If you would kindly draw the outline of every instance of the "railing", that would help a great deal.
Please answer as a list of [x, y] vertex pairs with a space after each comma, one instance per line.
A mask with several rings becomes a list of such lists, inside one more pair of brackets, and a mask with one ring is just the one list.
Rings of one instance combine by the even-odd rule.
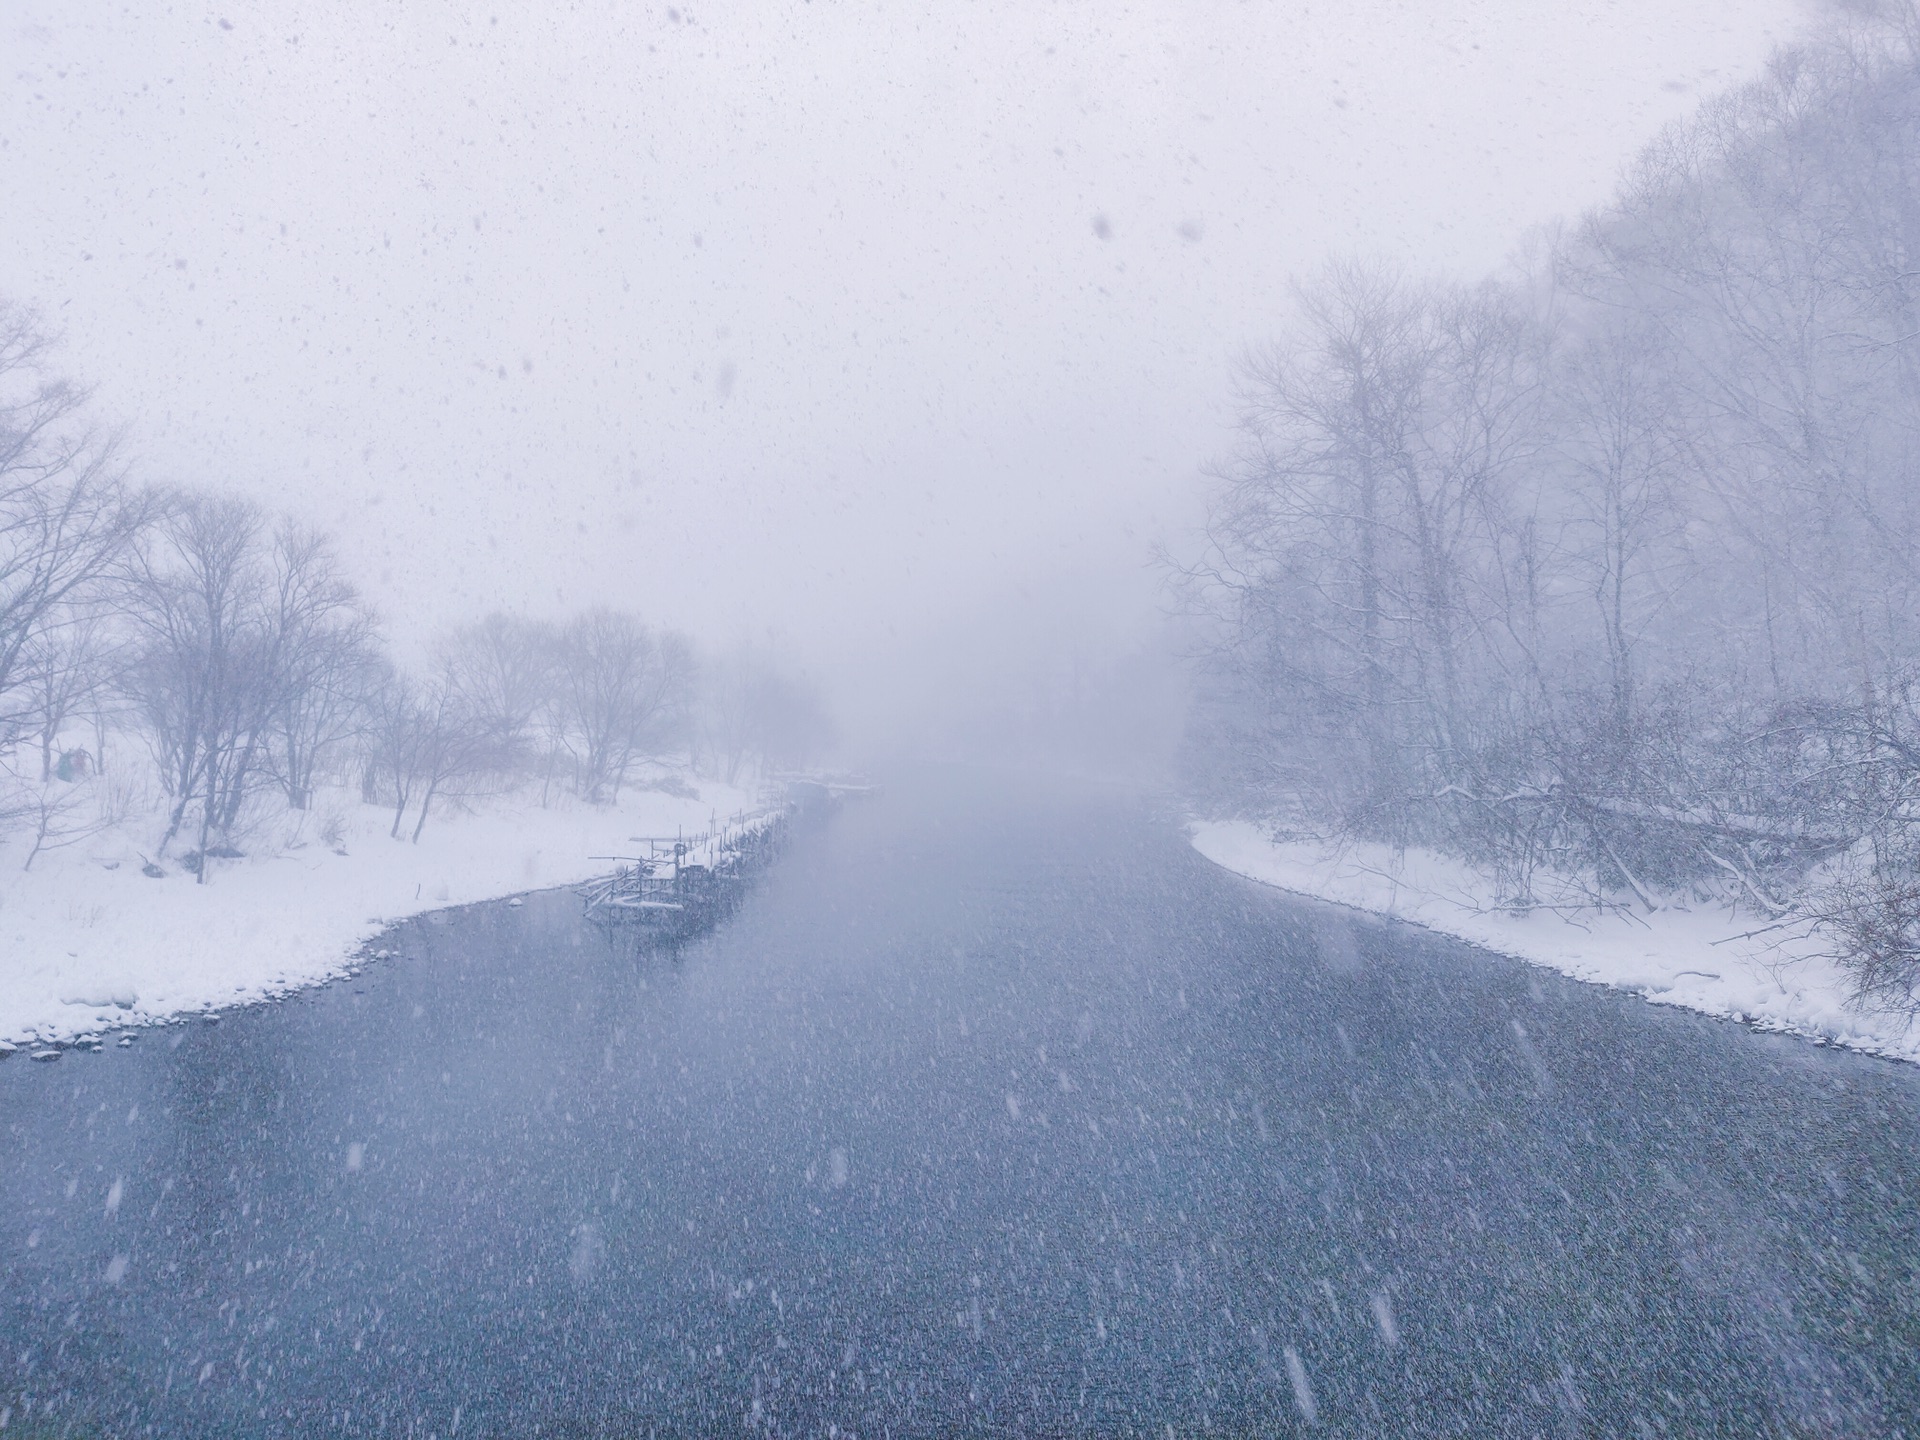
[[589, 911], [628, 916], [658, 923], [691, 920], [714, 914], [726, 906], [748, 878], [769, 863], [785, 840], [791, 807], [733, 814], [723, 824], [717, 816], [706, 831], [691, 835], [629, 837], [632, 843], [648, 847], [645, 854], [591, 856], [617, 864], [613, 873], [577, 888]]

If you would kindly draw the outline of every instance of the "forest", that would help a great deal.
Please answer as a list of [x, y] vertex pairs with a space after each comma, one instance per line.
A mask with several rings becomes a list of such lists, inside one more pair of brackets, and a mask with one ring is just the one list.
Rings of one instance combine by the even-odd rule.
[[705, 657], [687, 636], [623, 611], [591, 607], [559, 621], [494, 612], [435, 637], [418, 666], [400, 664], [325, 532], [226, 493], [140, 484], [122, 438], [95, 420], [89, 394], [57, 372], [52, 336], [32, 310], [0, 306], [0, 842], [18, 865], [150, 812], [155, 832], [150, 874], [171, 862], [205, 880], [208, 859], [241, 857], [263, 814], [308, 809], [318, 787], [339, 785], [392, 812], [391, 836], [417, 841], [435, 809], [515, 790], [609, 805], [643, 768], [653, 766], [652, 784], [685, 785], [673, 772], [698, 771], [730, 783], [767, 766], [804, 764], [831, 732], [815, 689], [767, 642], [746, 641]]
[[1298, 285], [1287, 333], [1241, 366], [1238, 444], [1213, 473], [1206, 543], [1180, 562], [1178, 581], [1203, 635], [1201, 697], [1185, 757], [1188, 785], [1218, 808], [1261, 817], [1282, 833], [1338, 835], [1434, 849], [1485, 868], [1512, 909], [1733, 904], [1752, 929], [1821, 935], [1867, 1008], [1920, 1009], [1920, 347], [1920, 28], [1910, 7], [1894, 18], [1848, 26], [1779, 54], [1761, 79], [1711, 101], [1640, 154], [1606, 206], [1534, 243], [1500, 276], [1470, 284], [1347, 260]]

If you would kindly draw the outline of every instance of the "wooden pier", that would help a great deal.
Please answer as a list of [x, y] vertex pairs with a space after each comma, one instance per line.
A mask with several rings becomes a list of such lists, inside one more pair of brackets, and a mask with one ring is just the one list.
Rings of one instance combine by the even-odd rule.
[[649, 930], [664, 938], [681, 938], [709, 928], [736, 906], [750, 881], [767, 868], [785, 845], [794, 808], [791, 804], [757, 812], [741, 812], [694, 835], [629, 837], [636, 853], [589, 857], [616, 863], [614, 872], [578, 887], [590, 918]]

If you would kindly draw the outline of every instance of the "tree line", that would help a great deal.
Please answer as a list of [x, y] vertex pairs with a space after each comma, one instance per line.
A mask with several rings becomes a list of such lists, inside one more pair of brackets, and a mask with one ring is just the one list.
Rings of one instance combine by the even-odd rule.
[[166, 802], [157, 856], [174, 855], [205, 878], [207, 857], [236, 853], [250, 810], [267, 801], [304, 811], [322, 784], [345, 783], [392, 811], [391, 835], [418, 840], [436, 807], [515, 787], [537, 785], [543, 803], [564, 792], [594, 804], [614, 802], [645, 762], [671, 757], [733, 783], [756, 766], [805, 763], [830, 737], [817, 694], [766, 645], [743, 644], [703, 660], [687, 637], [619, 610], [591, 608], [560, 623], [496, 613], [441, 635], [422, 666], [398, 664], [327, 534], [232, 495], [131, 484], [117, 437], [88, 421], [88, 395], [55, 372], [49, 335], [26, 307], [0, 304], [0, 840], [24, 839], [25, 861], [98, 825], [72, 782], [96, 770], [113, 736], [135, 739]]
[[1732, 898], [1765, 926], [1813, 927], [1831, 940], [1868, 1004], [1920, 1007], [1920, 109], [1920, 24], [1909, 6], [1776, 55], [1762, 79], [1712, 101], [1641, 154], [1610, 204], [1544, 242], [1504, 277], [1470, 285], [1344, 262], [1299, 288], [1291, 331], [1242, 367], [1240, 446], [1216, 472], [1205, 548], [1181, 566], [1185, 592], [1205, 619], [1204, 696], [1188, 747], [1189, 782], [1215, 802], [1400, 844], [1429, 844], [1491, 868], [1507, 906], [1548, 904], [1541, 877], [1575, 877], [1591, 902], [1656, 908], [1692, 897]]

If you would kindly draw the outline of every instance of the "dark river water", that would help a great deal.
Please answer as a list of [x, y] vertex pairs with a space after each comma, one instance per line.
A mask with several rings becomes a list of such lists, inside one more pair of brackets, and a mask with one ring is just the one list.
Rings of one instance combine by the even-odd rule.
[[585, 925], [570, 894], [451, 912], [394, 931], [401, 958], [291, 1001], [145, 1032], [131, 1047], [0, 1064], [0, 1425], [15, 1436], [1241, 1435], [1920, 1435], [1920, 1071], [1743, 1030], [1563, 980], [1447, 942], [1292, 901], [1208, 866], [1149, 804], [1111, 793], [957, 773], [901, 784], [809, 826], [737, 915], [676, 954], [649, 954]]

